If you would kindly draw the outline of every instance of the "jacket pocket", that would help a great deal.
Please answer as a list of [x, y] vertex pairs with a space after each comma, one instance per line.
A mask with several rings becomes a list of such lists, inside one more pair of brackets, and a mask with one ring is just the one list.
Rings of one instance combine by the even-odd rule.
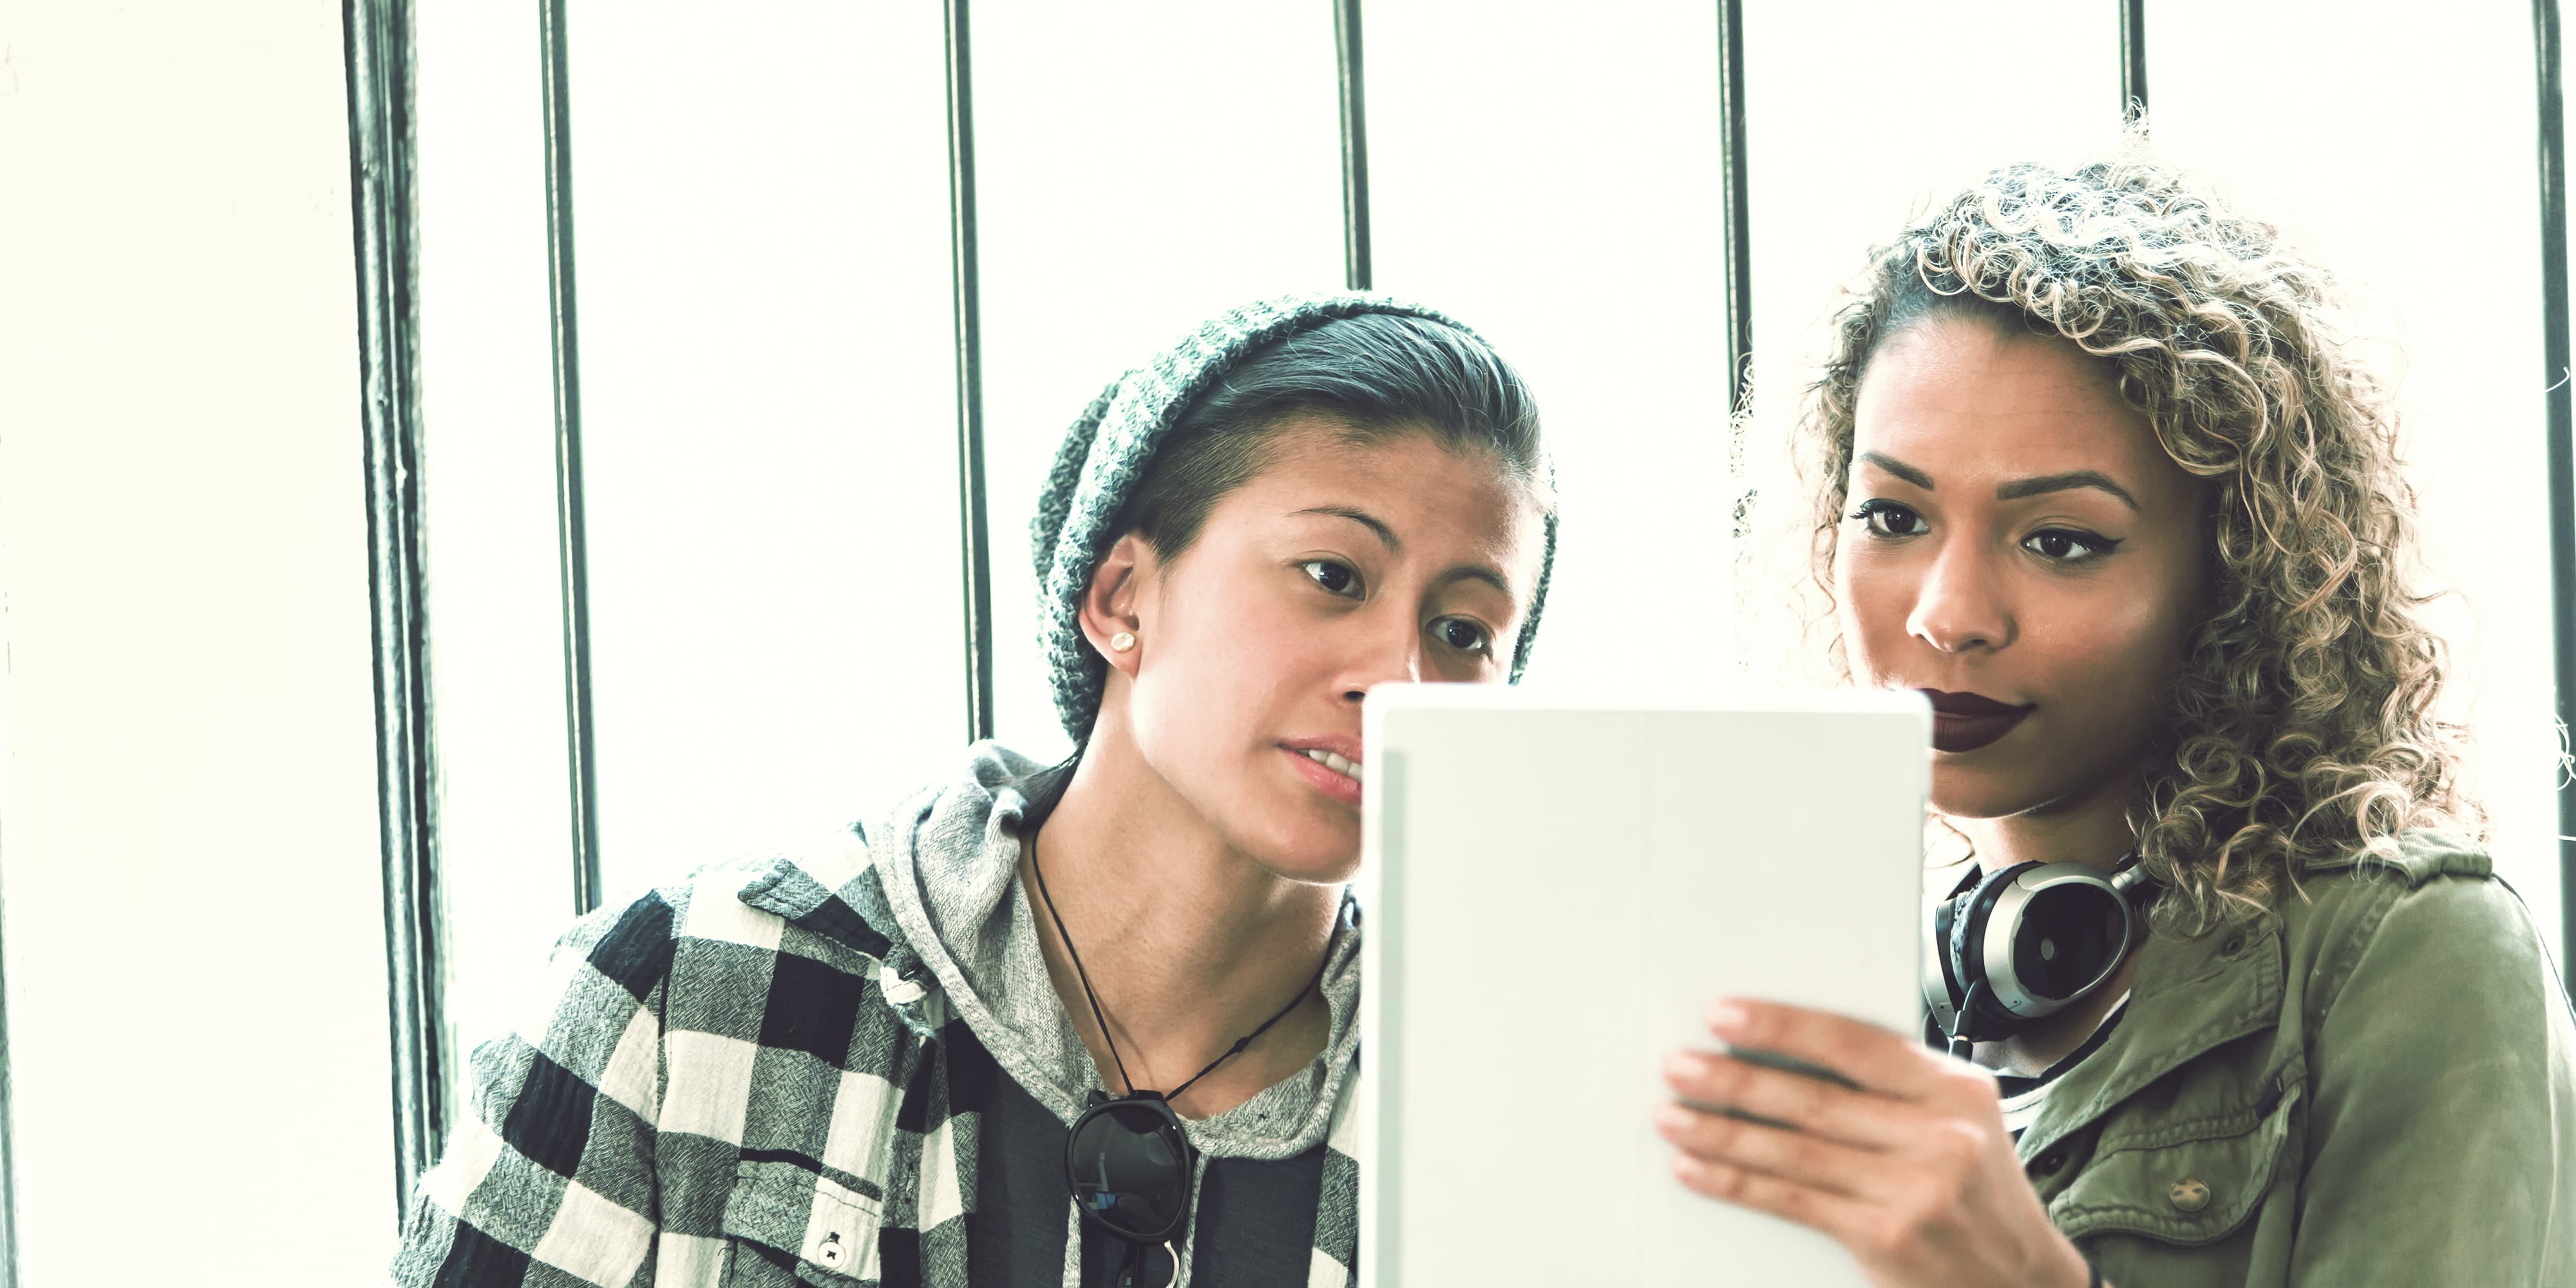
[[2082, 1172], [2048, 1202], [2051, 1219], [2070, 1239], [2102, 1234], [2131, 1234], [2185, 1246], [2207, 1245], [2228, 1237], [2240, 1227], [2275, 1186], [2302, 1119], [2303, 1084], [2294, 1083], [2236, 1111], [2182, 1121], [2109, 1123]]
[[[827, 1288], [847, 1288], [878, 1279], [878, 1237], [882, 1216], [881, 1199], [841, 1185], [812, 1169], [790, 1160], [741, 1161], [724, 1210], [722, 1231], [730, 1239], [762, 1250], [754, 1255], [782, 1268], [791, 1263], [797, 1281]], [[736, 1248], [735, 1260], [739, 1265], [743, 1249]]]

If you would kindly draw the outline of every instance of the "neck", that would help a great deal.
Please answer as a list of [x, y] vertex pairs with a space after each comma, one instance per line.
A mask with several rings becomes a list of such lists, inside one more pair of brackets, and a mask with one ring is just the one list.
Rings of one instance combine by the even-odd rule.
[[[1317, 977], [1340, 900], [1340, 888], [1295, 882], [1275, 875], [1235, 850], [1144, 761], [1120, 730], [1098, 728], [1070, 784], [1022, 855], [1021, 869], [1050, 973], [1108, 1088], [1121, 1093], [1120, 1064], [1136, 1089], [1171, 1091], [1297, 997]], [[1323, 1047], [1330, 1016], [1320, 996], [1309, 995], [1289, 1015], [1174, 1102], [1189, 1117], [1220, 1112], [1304, 1066]], [[1113, 1059], [1063, 940], [1069, 935], [1116, 1046]], [[1063, 933], [1045, 907], [1050, 898]]]
[[1974, 842], [1978, 865], [1988, 874], [2022, 862], [2073, 862], [2110, 871], [2136, 843], [2128, 815], [2128, 780], [2123, 776], [2086, 794], [2064, 798], [2024, 812], [2000, 818], [1950, 820]]
[[[2108, 871], [2133, 847], [2136, 839], [2128, 818], [2131, 778], [2121, 774], [2092, 792], [2063, 798], [2032, 810], [2001, 818], [1952, 820], [1974, 842], [1979, 865], [1988, 875], [2024, 861], [2076, 863]], [[2034, 1077], [2081, 1045], [2128, 990], [2138, 962], [2134, 944], [2112, 979], [2092, 996], [2003, 1040], [1978, 1044], [1972, 1058], [1977, 1064]]]

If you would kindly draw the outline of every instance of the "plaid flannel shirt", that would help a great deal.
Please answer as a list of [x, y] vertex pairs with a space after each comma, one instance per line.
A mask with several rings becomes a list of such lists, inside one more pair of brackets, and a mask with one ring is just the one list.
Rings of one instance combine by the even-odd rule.
[[[475, 1052], [473, 1111], [412, 1198], [392, 1279], [405, 1288], [769, 1288], [797, 1285], [966, 1288], [965, 1216], [974, 1201], [980, 1110], [993, 1079], [1007, 1076], [948, 1005], [928, 967], [898, 933], [863, 837], [857, 830], [796, 856], [723, 863], [576, 923], [555, 949], [543, 1014]], [[1355, 1284], [1357, 1164], [1349, 1149], [1353, 1093], [1335, 1108], [1309, 1286]]]

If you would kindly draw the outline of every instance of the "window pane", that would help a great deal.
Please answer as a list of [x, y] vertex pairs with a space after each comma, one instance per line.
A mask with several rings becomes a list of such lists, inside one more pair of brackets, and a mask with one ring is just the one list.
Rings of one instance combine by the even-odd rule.
[[[1896, 0], [1869, 0], [1852, 6], [1747, 5], [1745, 32], [1756, 420], [1746, 445], [1756, 481], [1778, 489], [1780, 456], [1828, 346], [1839, 286], [1865, 269], [1871, 249], [1892, 239], [1909, 219], [1997, 166], [2027, 160], [2072, 164], [2117, 150], [2121, 124], [2116, 4], [2010, 0], [1928, 6]], [[2009, 47], [2010, 74], [1961, 62], [1962, 51]], [[1804, 504], [1798, 496], [1766, 496], [1765, 537], [1770, 526]], [[1762, 665], [1777, 665], [1784, 639], [1767, 637], [1751, 650]], [[1767, 574], [1778, 576], [1781, 551], [1766, 546], [1758, 552]]]
[[1028, 527], [1062, 432], [1108, 383], [1205, 319], [1237, 304], [1288, 291], [1338, 288], [1342, 281], [1335, 65], [1330, 6], [1311, 0], [1241, 0], [1221, 5], [1165, 0], [1115, 6], [1075, 6], [1013, 0], [975, 5], [973, 43], [980, 195], [984, 388], [993, 561], [997, 730], [1018, 751], [1053, 758], [1071, 750], [1053, 708], [1037, 634]]
[[[2369, 23], [2324, 0], [2265, 5], [2159, 0], [2148, 33], [2156, 140], [2176, 157], [2206, 170], [2257, 210], [2278, 219], [2358, 296], [2362, 337], [2384, 352], [2406, 420], [2406, 447], [2437, 583], [2459, 590], [2435, 611], [2458, 664], [2450, 709], [2473, 723], [2497, 866], [2524, 897], [2554, 945], [2559, 928], [2549, 575], [2531, 7], [2502, 0], [2376, 13]], [[2441, 93], [2396, 92], [2439, 73]]]
[[950, 763], [964, 732], [942, 44], [937, 6], [796, 2], [746, 8], [622, 0], [575, 4], [569, 17], [600, 837], [605, 887], [629, 892], [750, 844], [845, 822]]
[[465, 1055], [514, 1021], [537, 965], [573, 911], [556, 519], [539, 48], [534, 10], [523, 0], [452, 0], [414, 10], [425, 533], [447, 983], [450, 1123], [465, 1109]]
[[1715, 6], [1707, 4], [1624, 5], [1615, 11], [1550, 4], [1418, 0], [1368, 6], [1369, 115], [1378, 284], [1449, 310], [1487, 336], [1528, 378], [1541, 407], [1560, 492], [1561, 545], [1529, 677], [1531, 684], [1714, 681], [1729, 673], [1731, 571], [1726, 552], [1721, 207]]

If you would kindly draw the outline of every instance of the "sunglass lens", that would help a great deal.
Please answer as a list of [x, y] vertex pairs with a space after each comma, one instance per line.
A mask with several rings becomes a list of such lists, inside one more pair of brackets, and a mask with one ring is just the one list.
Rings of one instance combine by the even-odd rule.
[[1170, 1137], [1170, 1120], [1146, 1107], [1112, 1104], [1085, 1116], [1078, 1124], [1071, 1142], [1071, 1174], [1077, 1201], [1122, 1233], [1143, 1240], [1167, 1239], [1181, 1217], [1189, 1169]]

